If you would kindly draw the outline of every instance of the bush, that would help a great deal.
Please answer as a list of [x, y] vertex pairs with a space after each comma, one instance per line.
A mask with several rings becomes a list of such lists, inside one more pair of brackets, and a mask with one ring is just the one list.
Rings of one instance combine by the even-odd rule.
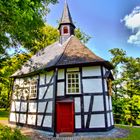
[[0, 140], [30, 140], [28, 138], [22, 135], [19, 129], [16, 128], [14, 129], [9, 128], [11, 127], [5, 126], [0, 125]]

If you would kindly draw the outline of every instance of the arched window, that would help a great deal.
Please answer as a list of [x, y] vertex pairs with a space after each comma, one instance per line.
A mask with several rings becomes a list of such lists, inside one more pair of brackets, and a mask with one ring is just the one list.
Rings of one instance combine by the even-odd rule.
[[69, 27], [65, 26], [63, 28], [63, 33], [66, 34], [68, 33], [68, 28]]

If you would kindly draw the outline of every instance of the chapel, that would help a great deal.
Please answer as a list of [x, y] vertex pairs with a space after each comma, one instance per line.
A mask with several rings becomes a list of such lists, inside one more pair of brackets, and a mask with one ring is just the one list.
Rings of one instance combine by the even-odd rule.
[[9, 119], [10, 123], [13, 123], [17, 125], [29, 127], [36, 129], [47, 131], [54, 133], [71, 132], [71, 133], [78, 132], [84, 132], [107, 131], [113, 128], [114, 126], [112, 107], [111, 86], [111, 82], [113, 78], [111, 71], [113, 67], [110, 62], [105, 60], [98, 56], [82, 43], [75, 35], [75, 26], [72, 19], [69, 9], [68, 4], [65, 2], [61, 20], [58, 27], [60, 37], [58, 41], [48, 46], [41, 50], [31, 57], [19, 70], [14, 73], [11, 77], [14, 80], [13, 87], [10, 114]]

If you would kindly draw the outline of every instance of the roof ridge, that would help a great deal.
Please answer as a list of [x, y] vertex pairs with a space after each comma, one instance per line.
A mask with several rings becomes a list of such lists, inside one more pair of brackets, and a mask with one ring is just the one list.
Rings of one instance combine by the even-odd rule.
[[[66, 50], [66, 49], [70, 42], [73, 36], [72, 34], [68, 39], [70, 39], [68, 41], [62, 54], [58, 60], [55, 65], [55, 67], [63, 56]], [[62, 46], [63, 46], [63, 45], [62, 44]]]

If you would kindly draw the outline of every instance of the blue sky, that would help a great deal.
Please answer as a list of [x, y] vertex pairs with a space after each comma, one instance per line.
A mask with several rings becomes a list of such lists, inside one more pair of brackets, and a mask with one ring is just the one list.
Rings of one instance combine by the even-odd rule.
[[[93, 37], [92, 38], [88, 43], [87, 46], [96, 54], [105, 59], [109, 60], [111, 56], [109, 52], [107, 51], [113, 48], [121, 48], [126, 51], [129, 56], [138, 57], [140, 57], [140, 0], [82, 0], [67, 0], [69, 7], [73, 20], [75, 23], [76, 27], [78, 27], [83, 31]], [[57, 21], [59, 20], [62, 14], [64, 4], [64, 0], [59, 0], [59, 3], [55, 5], [51, 5], [49, 6], [51, 11], [47, 17], [47, 23], [52, 25], [53, 26], [57, 27], [58, 25]]]

